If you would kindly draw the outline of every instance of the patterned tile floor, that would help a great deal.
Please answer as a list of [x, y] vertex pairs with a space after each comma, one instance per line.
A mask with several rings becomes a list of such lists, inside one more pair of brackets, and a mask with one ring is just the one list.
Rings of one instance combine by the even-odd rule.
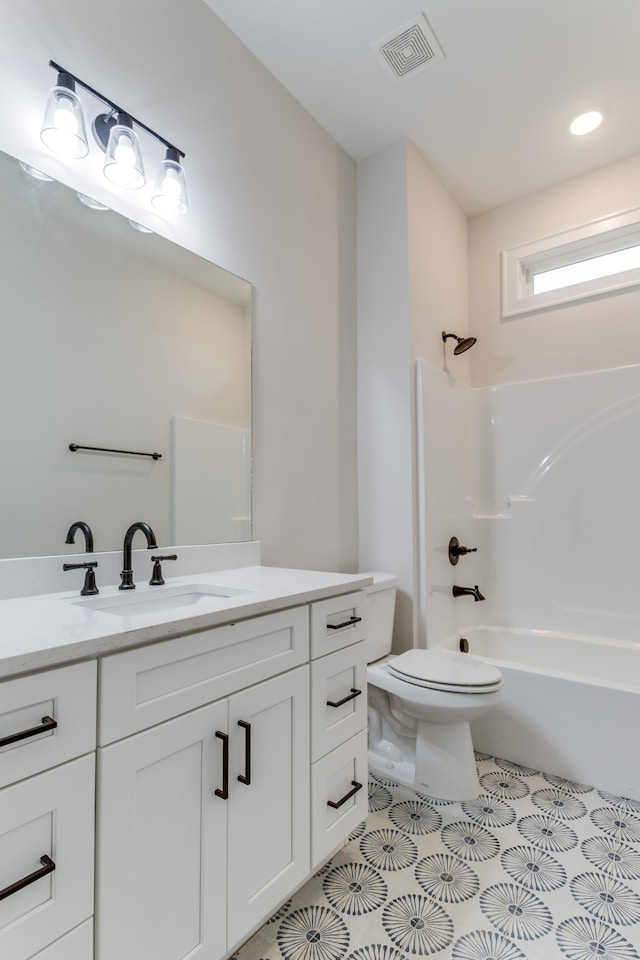
[[475, 960], [640, 960], [640, 804], [498, 759], [476, 755], [482, 793], [477, 801], [447, 804], [372, 776], [369, 786], [369, 817], [352, 835], [348, 844], [286, 903], [235, 955], [238, 960], [409, 960], [417, 956]]

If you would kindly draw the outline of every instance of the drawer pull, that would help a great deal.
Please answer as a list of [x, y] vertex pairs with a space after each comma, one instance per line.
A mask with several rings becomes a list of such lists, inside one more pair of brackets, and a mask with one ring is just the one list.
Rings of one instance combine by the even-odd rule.
[[327, 805], [335, 809], [339, 808], [358, 792], [362, 788], [363, 784], [352, 780], [351, 782], [353, 789], [351, 790], [343, 797], [337, 802], [331, 801], [327, 801]]
[[0, 739], [0, 748], [12, 743], [55, 729], [58, 725], [57, 721], [49, 716], [43, 717], [40, 725], [12, 734]]
[[238, 775], [237, 780], [246, 785], [251, 785], [251, 724], [242, 720], [238, 722], [238, 726], [243, 727], [245, 731], [245, 771], [244, 775]]
[[358, 696], [362, 694], [362, 691], [355, 688], [351, 688], [351, 693], [338, 701], [326, 701], [326, 704], [331, 707], [335, 708], [339, 707], [348, 702], [354, 699]]
[[352, 616], [347, 620], [338, 624], [334, 624], [328, 623], [326, 625], [327, 629], [339, 630], [345, 627], [353, 625], [361, 621], [362, 617]]
[[4, 899], [33, 883], [52, 872], [56, 869], [56, 865], [52, 859], [47, 855], [43, 855], [40, 859], [41, 864], [43, 865], [40, 869], [9, 885], [0, 891], [0, 900]]
[[223, 749], [223, 757], [222, 761], [223, 769], [223, 784], [222, 789], [218, 788], [215, 791], [215, 795], [227, 801], [228, 797], [229, 767], [229, 739], [228, 735], [220, 731], [216, 731], [215, 736], [222, 741]]

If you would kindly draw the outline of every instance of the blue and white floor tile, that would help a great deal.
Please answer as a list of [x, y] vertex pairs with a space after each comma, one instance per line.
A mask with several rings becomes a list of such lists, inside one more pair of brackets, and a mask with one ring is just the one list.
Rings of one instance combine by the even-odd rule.
[[453, 960], [640, 960], [640, 804], [501, 760], [477, 755], [482, 796], [472, 802], [446, 803], [372, 776], [369, 786], [369, 817], [350, 837], [350, 842], [275, 914], [236, 954], [237, 960], [410, 960], [421, 955]]

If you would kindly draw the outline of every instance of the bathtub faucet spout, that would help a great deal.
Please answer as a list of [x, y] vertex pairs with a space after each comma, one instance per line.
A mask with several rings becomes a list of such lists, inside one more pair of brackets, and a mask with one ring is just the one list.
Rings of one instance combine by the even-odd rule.
[[462, 587], [454, 585], [452, 589], [453, 598], [467, 595], [472, 596], [476, 602], [484, 600], [485, 598], [480, 592], [478, 586], [470, 587]]

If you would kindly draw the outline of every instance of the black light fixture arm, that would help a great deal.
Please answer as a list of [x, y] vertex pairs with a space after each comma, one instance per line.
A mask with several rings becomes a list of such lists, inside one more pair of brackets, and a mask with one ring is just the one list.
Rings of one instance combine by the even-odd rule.
[[106, 105], [116, 114], [124, 114], [134, 123], [139, 127], [144, 130], [168, 149], [173, 150], [181, 157], [185, 158], [185, 153], [179, 149], [173, 144], [158, 134], [127, 111], [125, 110], [72, 73], [52, 60], [49, 60], [49, 66], [54, 69], [60, 74], [66, 75], [82, 88], [87, 91], [94, 97]]

